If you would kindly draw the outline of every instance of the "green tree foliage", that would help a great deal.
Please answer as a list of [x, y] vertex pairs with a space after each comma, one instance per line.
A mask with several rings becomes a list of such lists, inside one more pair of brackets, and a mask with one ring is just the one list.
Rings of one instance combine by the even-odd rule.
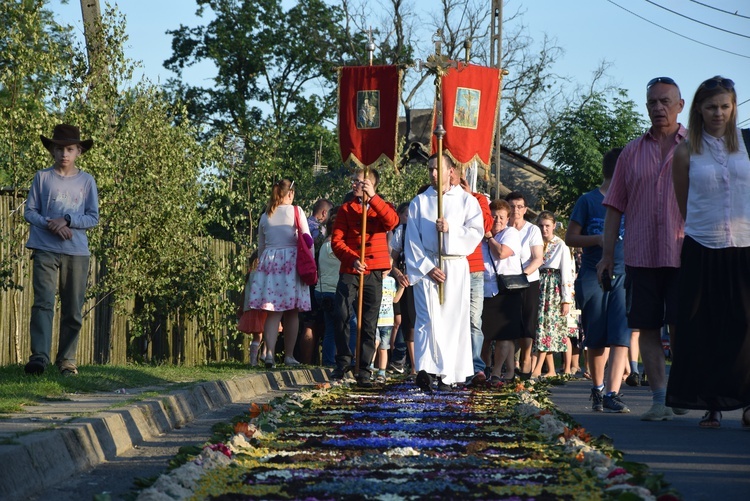
[[178, 80], [171, 80], [169, 84], [191, 103], [189, 112], [196, 121], [220, 131], [228, 128], [242, 136], [251, 134], [268, 116], [275, 126], [320, 124], [334, 115], [336, 107], [335, 91], [336, 79], [335, 67], [346, 63], [344, 31], [341, 27], [342, 10], [321, 0], [300, 0], [286, 11], [279, 0], [197, 0], [199, 17], [208, 9], [215, 17], [205, 25], [191, 28], [184, 26], [169, 32], [173, 37], [173, 56], [164, 63], [179, 76], [185, 67], [208, 61], [216, 67], [216, 75], [208, 88], [186, 85]]
[[0, 120], [4, 125], [0, 130], [0, 187], [28, 187], [35, 171], [51, 160], [39, 141], [39, 134], [47, 131], [52, 118], [46, 104], [57, 101], [72, 59], [72, 49], [68, 36], [69, 31], [53, 23], [51, 13], [43, 8], [44, 0], [9, 0], [0, 3], [0, 92]]
[[635, 103], [627, 98], [626, 91], [620, 90], [617, 94], [609, 98], [603, 94], [596, 93], [577, 107], [569, 108], [562, 113], [560, 120], [550, 137], [550, 156], [555, 166], [547, 176], [547, 180], [552, 189], [545, 197], [549, 203], [548, 208], [564, 215], [568, 215], [579, 196], [601, 183], [601, 166], [603, 155], [612, 148], [625, 146], [628, 142], [643, 133], [646, 124], [637, 111]]
[[222, 132], [226, 137], [223, 146], [228, 158], [224, 169], [214, 169], [206, 175], [209, 180], [204, 188], [204, 208], [214, 213], [208, 229], [212, 235], [240, 242], [252, 239], [253, 227], [263, 210], [273, 182], [284, 175], [293, 178], [299, 187], [297, 203], [307, 207], [326, 192], [313, 192], [312, 168], [318, 149], [322, 149], [322, 165], [339, 166], [337, 139], [330, 126], [337, 110], [335, 67], [348, 62], [346, 49], [349, 45], [342, 23], [343, 15], [340, 8], [319, 0], [300, 0], [286, 10], [278, 0], [198, 0], [198, 16], [210, 11], [212, 19], [205, 25], [194, 27], [181, 26], [172, 32], [173, 56], [164, 63], [179, 76], [184, 68], [196, 64], [210, 62], [216, 67], [216, 74], [208, 87], [191, 86], [174, 78], [167, 86], [188, 104], [188, 118], [202, 126], [207, 138]]

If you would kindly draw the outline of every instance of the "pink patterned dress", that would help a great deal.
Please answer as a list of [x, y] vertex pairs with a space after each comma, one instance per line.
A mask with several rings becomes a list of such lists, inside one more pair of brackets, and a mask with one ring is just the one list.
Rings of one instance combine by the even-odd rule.
[[309, 234], [307, 219], [301, 209], [293, 205], [279, 205], [270, 217], [265, 213], [261, 216], [258, 239], [259, 261], [253, 279], [246, 309], [255, 309], [269, 311], [288, 311], [296, 308], [301, 311], [311, 310], [310, 287], [302, 282], [296, 270], [297, 244], [297, 231], [295, 224], [294, 211], [298, 209], [300, 216], [300, 223], [303, 233]]

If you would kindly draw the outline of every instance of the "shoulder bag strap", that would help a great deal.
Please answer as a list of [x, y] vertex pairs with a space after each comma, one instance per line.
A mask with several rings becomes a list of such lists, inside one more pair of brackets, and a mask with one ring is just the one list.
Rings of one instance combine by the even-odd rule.
[[488, 250], [490, 259], [495, 275], [498, 275], [496, 267], [494, 262], [494, 258], [491, 253], [491, 248], [489, 245], [489, 240], [484, 241], [487, 245]]
[[299, 212], [299, 208], [298, 206], [294, 206], [295, 222], [295, 226], [297, 230], [298, 236], [299, 237], [301, 233], [301, 229]]

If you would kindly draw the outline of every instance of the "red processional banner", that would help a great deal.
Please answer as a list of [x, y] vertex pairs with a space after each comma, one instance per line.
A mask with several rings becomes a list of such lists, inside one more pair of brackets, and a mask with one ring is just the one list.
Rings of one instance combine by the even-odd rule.
[[[450, 68], [442, 80], [442, 96], [443, 126], [446, 131], [443, 141], [443, 151], [458, 165], [468, 165], [475, 160], [486, 167], [490, 165], [499, 108], [499, 98], [501, 78], [500, 69], [460, 63], [457, 68]], [[437, 139], [433, 135], [432, 152], [437, 152]], [[436, 125], [437, 115], [433, 116], [433, 125]]]
[[400, 94], [400, 69], [396, 66], [364, 66], [360, 67], [343, 67], [339, 71], [339, 140], [342, 159], [345, 163], [350, 160], [363, 167], [373, 165], [383, 157], [392, 162], [396, 159], [398, 114]]

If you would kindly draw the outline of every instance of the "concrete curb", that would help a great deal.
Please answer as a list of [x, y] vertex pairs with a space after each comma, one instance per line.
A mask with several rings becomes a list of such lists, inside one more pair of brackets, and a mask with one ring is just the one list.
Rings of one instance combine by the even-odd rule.
[[165, 395], [81, 418], [75, 418], [53, 430], [39, 431], [18, 437], [0, 448], [0, 500], [25, 499], [30, 495], [46, 489], [70, 477], [113, 459], [148, 439], [152, 439], [184, 425], [204, 413], [234, 403], [245, 401], [271, 391], [328, 381], [327, 371], [322, 369], [288, 371], [261, 373], [231, 380], [202, 383], [187, 389], [171, 392]]

